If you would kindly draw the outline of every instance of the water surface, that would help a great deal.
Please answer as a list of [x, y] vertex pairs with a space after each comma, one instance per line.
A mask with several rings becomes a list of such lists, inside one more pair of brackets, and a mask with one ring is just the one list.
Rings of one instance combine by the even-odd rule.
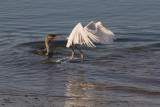
[[[36, 95], [56, 98], [54, 103], [62, 107], [84, 106], [89, 107], [105, 107], [115, 103], [120, 105], [134, 103], [137, 105], [145, 105], [160, 106], [160, 59], [160, 18], [160, 1], [156, 0], [152, 1], [148, 0], [135, 1], [119, 0], [120, 1], [112, 0], [103, 1], [105, 0], [83, 0], [79, 1], [69, 0], [62, 1], [58, 0], [37, 0], [39, 1], [27, 0], [23, 1], [19, 0], [13, 1], [9, 0], [0, 1], [0, 82], [0, 94], [19, 95]], [[80, 53], [76, 50], [75, 58], [71, 60], [71, 49], [65, 47], [66, 43], [66, 39], [75, 25], [80, 21], [84, 26], [91, 21], [101, 21], [108, 28], [116, 34], [116, 40], [114, 44], [108, 45], [96, 44], [97, 48], [90, 48], [83, 46], [80, 47], [84, 53], [84, 61], [81, 63]], [[41, 49], [45, 47], [44, 42], [45, 36], [50, 33], [55, 33], [63, 36], [63, 38], [57, 39], [52, 42], [52, 47], [57, 54], [51, 57], [37, 55], [31, 51]]]

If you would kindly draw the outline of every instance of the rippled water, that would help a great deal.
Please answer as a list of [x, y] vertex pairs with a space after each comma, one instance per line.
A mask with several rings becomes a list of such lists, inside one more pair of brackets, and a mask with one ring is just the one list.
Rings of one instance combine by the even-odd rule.
[[[125, 0], [106, 0], [108, 1], [100, 0], [83, 0], [79, 1], [69, 0], [62, 1], [58, 0], [37, 0], [39, 1], [27, 0], [24, 1], [20, 0], [13, 1], [9, 0], [0, 1], [0, 95], [6, 94], [13, 95], [17, 94], [22, 95], [38, 95], [55, 97], [55, 103], [60, 104], [60, 106], [71, 107], [75, 106], [76, 107], [84, 106], [89, 107], [100, 107], [116, 103], [124, 104], [135, 103], [135, 106], [141, 104], [160, 106], [160, 30], [160, 1], [156, 0], [152, 1], [148, 0], [135, 0], [131, 1]], [[116, 40], [114, 44], [108, 45], [96, 44], [97, 48], [90, 48], [83, 46], [80, 47], [84, 53], [84, 61], [81, 63], [80, 54], [77, 50], [74, 59], [71, 59], [71, 54], [72, 50], [65, 47], [66, 43], [66, 39], [75, 25], [80, 21], [84, 25], [85, 25], [91, 21], [100, 21], [112, 31], [116, 34]], [[52, 46], [56, 53], [54, 56], [50, 57], [34, 54], [32, 51], [44, 48], [45, 47], [44, 42], [45, 36], [50, 33], [61, 34], [64, 38], [57, 39], [52, 42]]]

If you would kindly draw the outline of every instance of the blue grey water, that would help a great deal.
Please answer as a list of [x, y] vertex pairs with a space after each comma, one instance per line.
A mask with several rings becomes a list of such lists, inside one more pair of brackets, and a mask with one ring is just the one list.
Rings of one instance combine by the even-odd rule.
[[[106, 107], [107, 105], [114, 104], [135, 103], [135, 106], [140, 104], [156, 106], [160, 106], [160, 27], [160, 0], [83, 0], [79, 1], [71, 0], [9, 0], [0, 0], [0, 95], [6, 94], [9, 95], [34, 95], [50, 97], [55, 97], [55, 104], [68, 107], [78, 107], [82, 106], [89, 107]], [[84, 54], [84, 61], [81, 63], [80, 53], [76, 50], [75, 58], [71, 59], [71, 49], [65, 47], [67, 41], [66, 39], [69, 35], [75, 25], [79, 22], [84, 26], [91, 21], [100, 21], [117, 36], [114, 43], [110, 45], [96, 44], [97, 48], [89, 48], [85, 46], [80, 47]], [[55, 39], [52, 43], [54, 50], [57, 54], [51, 57], [36, 54], [31, 51], [45, 48], [44, 42], [45, 36], [50, 33], [54, 33], [63, 36], [59, 39]]]

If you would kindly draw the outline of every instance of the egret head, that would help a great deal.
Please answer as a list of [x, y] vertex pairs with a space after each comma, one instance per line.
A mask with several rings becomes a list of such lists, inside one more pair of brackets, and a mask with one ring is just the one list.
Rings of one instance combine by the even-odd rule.
[[53, 34], [49, 34], [46, 36], [46, 40], [49, 42], [54, 39], [58, 38], [62, 37], [61, 36]]

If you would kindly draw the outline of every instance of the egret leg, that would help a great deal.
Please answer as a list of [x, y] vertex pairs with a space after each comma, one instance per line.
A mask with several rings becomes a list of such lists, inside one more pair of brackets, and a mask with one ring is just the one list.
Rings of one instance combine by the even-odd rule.
[[71, 46], [72, 50], [72, 58], [73, 58], [75, 54], [73, 46], [72, 48]]
[[75, 48], [79, 50], [81, 54], [81, 59], [83, 62], [84, 56], [83, 52], [79, 49], [78, 48], [76, 44], [75, 47]]

